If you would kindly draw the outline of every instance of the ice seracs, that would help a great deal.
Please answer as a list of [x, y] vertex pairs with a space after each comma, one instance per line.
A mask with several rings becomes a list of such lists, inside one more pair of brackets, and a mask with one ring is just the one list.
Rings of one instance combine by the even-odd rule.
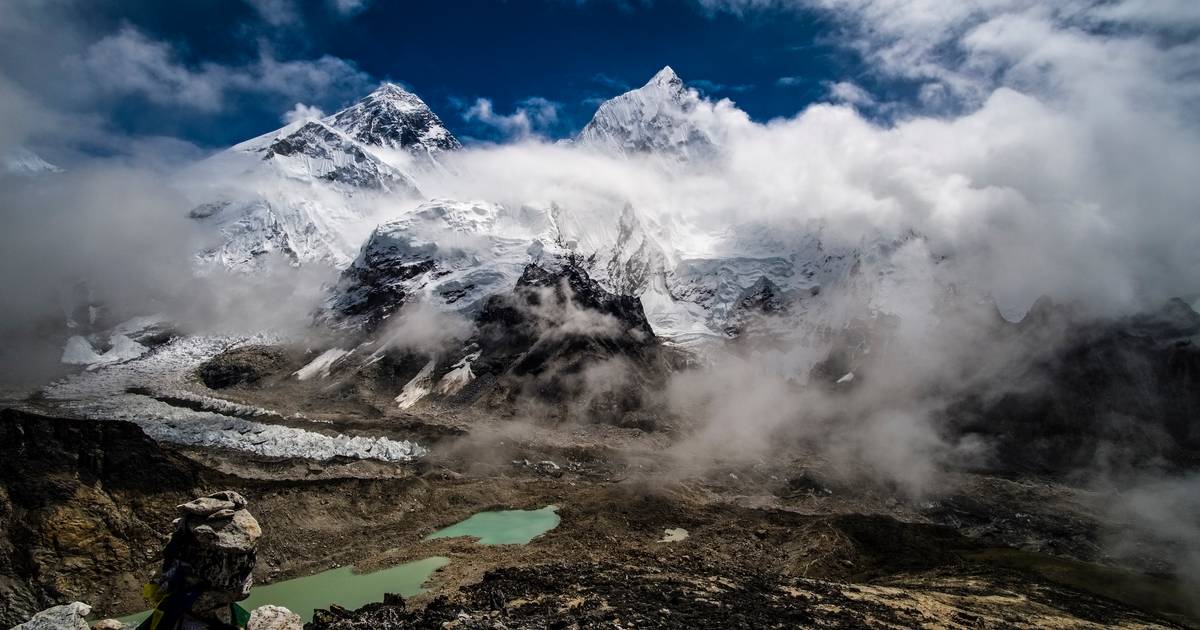
[[[249, 407], [213, 398], [187, 395], [188, 384], [199, 365], [231, 347], [246, 344], [279, 344], [280, 338], [265, 334], [247, 338], [212, 336], [177, 337], [134, 359], [98, 366], [94, 369], [70, 376], [45, 388], [45, 398], [78, 417], [100, 420], [127, 420], [139, 425], [153, 440], [184, 445], [236, 450], [273, 458], [295, 457], [316, 460], [327, 460], [337, 457], [403, 462], [423, 457], [427, 450], [415, 442], [378, 437], [340, 434], [330, 435], [297, 427], [247, 420], [240, 415], [267, 419], [278, 415], [273, 412], [256, 413]], [[186, 398], [191, 404], [180, 406], [169, 401]]]

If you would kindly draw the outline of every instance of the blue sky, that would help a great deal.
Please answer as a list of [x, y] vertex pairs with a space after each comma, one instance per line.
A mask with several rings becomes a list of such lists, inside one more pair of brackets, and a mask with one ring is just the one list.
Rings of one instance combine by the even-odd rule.
[[[457, 135], [466, 139], [503, 140], [505, 133], [464, 114], [482, 97], [500, 114], [510, 114], [529, 102], [550, 103], [555, 115], [542, 118], [534, 132], [553, 138], [572, 134], [588, 121], [598, 102], [644, 82], [664, 65], [670, 65], [690, 84], [715, 98], [731, 98], [755, 120], [793, 115], [813, 101], [828, 98], [830, 82], [845, 80], [871, 84], [856, 53], [841, 44], [836, 27], [813, 11], [770, 8], [743, 13], [709, 11], [693, 0], [666, 0], [621, 2], [554, 0], [394, 2], [353, 0], [217, 0], [172, 2], [99, 0], [88, 3], [66, 3], [58, 14], [43, 11], [42, 17], [70, 34], [59, 53], [11, 64], [7, 72], [58, 104], [69, 103], [71, 94], [45, 78], [61, 76], [64, 64], [101, 84], [76, 106], [104, 119], [113, 132], [138, 136], [172, 136], [206, 147], [221, 147], [281, 126], [281, 115], [299, 101], [331, 113], [382, 80], [402, 82], [425, 99]], [[274, 90], [255, 89], [254, 71], [243, 77], [235, 73], [260, 63], [264, 55], [276, 62], [310, 63], [325, 58], [340, 77], [329, 84], [283, 86]], [[220, 84], [220, 105], [189, 103], [190, 78]], [[176, 84], [177, 98], [138, 90], [141, 83], [130, 76], [143, 72]], [[122, 71], [133, 51], [161, 50], [160, 60], [140, 62]], [[129, 89], [105, 91], [103, 87], [124, 81]]]

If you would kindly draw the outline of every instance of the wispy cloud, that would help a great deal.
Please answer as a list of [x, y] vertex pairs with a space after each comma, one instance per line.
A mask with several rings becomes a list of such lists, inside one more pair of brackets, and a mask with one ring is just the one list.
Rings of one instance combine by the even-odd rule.
[[281, 119], [285, 124], [289, 124], [300, 121], [312, 120], [316, 120], [324, 117], [324, 112], [319, 108], [302, 103], [297, 102], [292, 109], [284, 113]]
[[631, 88], [630, 84], [626, 82], [603, 73], [598, 73], [592, 76], [592, 82], [617, 91], [624, 92], [630, 90]]
[[[301, 3], [296, 0], [245, 0], [266, 24], [277, 29], [304, 29], [309, 26], [305, 21]], [[334, 16], [340, 18], [349, 18], [357, 15], [368, 9], [373, 0], [325, 0], [325, 5]]]
[[777, 86], [786, 87], [796, 87], [806, 82], [805, 78], [800, 76], [783, 76], [778, 78], [775, 82]]
[[693, 79], [686, 81], [688, 85], [696, 88], [703, 92], [712, 94], [717, 93], [741, 93], [751, 90], [754, 86], [751, 84], [734, 84], [732, 85], [704, 79]]
[[475, 122], [491, 127], [509, 139], [520, 139], [538, 135], [544, 135], [558, 124], [561, 104], [541, 97], [531, 97], [518, 102], [515, 110], [509, 114], [502, 114], [496, 111], [492, 101], [486, 98], [477, 98], [462, 114], [464, 121]]
[[272, 26], [278, 27], [298, 25], [301, 21], [301, 13], [293, 0], [245, 0], [254, 9], [263, 21]]
[[858, 106], [870, 106], [876, 104], [876, 99], [867, 91], [854, 83], [846, 81], [842, 81], [829, 84], [828, 88], [829, 96], [836, 101]]
[[330, 55], [308, 60], [278, 60], [266, 50], [261, 51], [258, 59], [246, 65], [232, 66], [208, 62], [193, 66], [182, 63], [171, 46], [165, 42], [152, 39], [128, 25], [116, 33], [103, 38], [68, 62], [68, 70], [75, 73], [79, 88], [103, 95], [116, 96], [139, 95], [155, 103], [209, 112], [219, 111], [226, 106], [228, 93], [237, 92], [277, 95], [283, 97], [308, 99], [362, 93], [372, 84], [370, 77], [345, 60]]
[[349, 17], [360, 13], [368, 8], [372, 0], [330, 0], [330, 5], [338, 14]]

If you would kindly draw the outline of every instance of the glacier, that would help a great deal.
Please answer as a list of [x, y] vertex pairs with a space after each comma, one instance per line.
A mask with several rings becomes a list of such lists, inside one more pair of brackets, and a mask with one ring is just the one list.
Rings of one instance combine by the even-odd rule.
[[[44, 397], [72, 415], [98, 420], [125, 420], [135, 423], [149, 436], [157, 441], [195, 447], [207, 447], [246, 452], [265, 457], [327, 460], [338, 457], [398, 462], [406, 462], [422, 457], [428, 451], [415, 442], [378, 437], [331, 435], [296, 427], [248, 420], [244, 416], [280, 419], [276, 413], [189, 393], [188, 378], [201, 363], [234, 346], [255, 343], [278, 343], [282, 340], [267, 333], [248, 337], [202, 336], [179, 337], [133, 360], [99, 366], [92, 370], [70, 376], [45, 388]], [[196, 402], [209, 402], [206, 407], [223, 411], [200, 411], [163, 402], [160, 398], [184, 398]], [[146, 392], [159, 392], [158, 398]]]

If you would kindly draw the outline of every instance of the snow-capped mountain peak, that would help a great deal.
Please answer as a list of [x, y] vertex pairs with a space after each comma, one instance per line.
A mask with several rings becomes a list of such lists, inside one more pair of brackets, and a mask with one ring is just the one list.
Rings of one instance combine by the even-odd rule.
[[652, 85], [682, 90], [684, 85], [682, 80], [669, 65], [663, 68], [657, 73], [651, 79], [646, 85], [647, 87]]
[[698, 92], [687, 87], [670, 66], [666, 66], [656, 74], [643, 86], [620, 95], [601, 104], [593, 118], [583, 129], [576, 140], [578, 144], [605, 152], [623, 155], [654, 154], [685, 161], [711, 155], [716, 144], [712, 133], [695, 117], [695, 111], [702, 101]]
[[291, 263], [326, 262], [342, 268], [350, 263], [364, 235], [364, 221], [374, 212], [373, 205], [383, 194], [403, 203], [424, 198], [417, 181], [430, 171], [444, 168], [439, 160], [444, 152], [461, 148], [458, 141], [420, 98], [396, 84], [386, 83], [349, 107], [319, 120], [302, 120], [236, 145], [212, 157], [185, 173], [182, 184], [197, 205], [189, 215], [214, 227], [220, 234], [220, 244], [199, 254], [201, 259], [234, 268], [255, 269], [269, 252], [282, 253]]
[[0, 161], [3, 165], [3, 172], [14, 175], [25, 176], [35, 176], [63, 172], [61, 168], [46, 161], [42, 157], [25, 147], [17, 145], [8, 149], [0, 157]]
[[416, 186], [409, 176], [370, 153], [368, 149], [355, 142], [345, 134], [322, 121], [313, 120], [304, 123], [293, 132], [279, 136], [260, 151], [264, 160], [275, 160], [284, 173], [297, 178], [309, 176], [343, 186], [418, 194]]
[[423, 100], [395, 83], [384, 83], [374, 91], [351, 106], [324, 119], [325, 123], [344, 132], [356, 141], [372, 146], [406, 151], [417, 157], [437, 162], [438, 157], [442, 152], [460, 149], [461, 145]]

